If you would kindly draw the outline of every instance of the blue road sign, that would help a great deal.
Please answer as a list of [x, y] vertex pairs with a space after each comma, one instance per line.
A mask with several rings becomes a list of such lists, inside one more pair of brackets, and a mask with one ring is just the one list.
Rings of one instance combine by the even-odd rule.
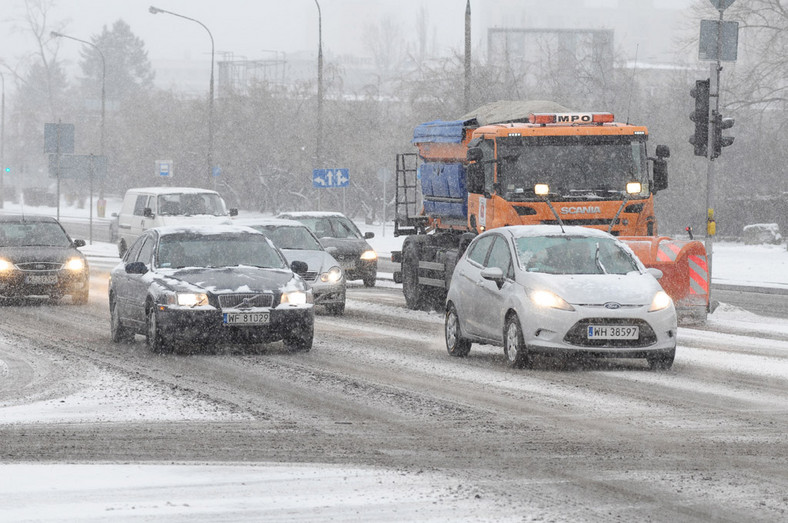
[[313, 187], [318, 188], [336, 188], [347, 187], [349, 184], [349, 169], [313, 169]]
[[214, 166], [212, 169], [212, 175], [215, 177], [217, 177], [221, 175], [221, 167], [217, 166]]

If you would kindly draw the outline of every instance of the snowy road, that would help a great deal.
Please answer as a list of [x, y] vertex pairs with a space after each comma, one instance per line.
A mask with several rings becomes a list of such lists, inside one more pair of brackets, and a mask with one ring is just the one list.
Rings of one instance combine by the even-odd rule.
[[[123, 518], [212, 519], [211, 506], [230, 519], [447, 520], [546, 520], [773, 521], [786, 518], [788, 483], [788, 329], [782, 320], [762, 318], [727, 306], [720, 307], [705, 330], [680, 328], [676, 363], [670, 372], [650, 372], [641, 361], [560, 364], [542, 359], [534, 370], [508, 370], [501, 349], [475, 345], [467, 359], [451, 359], [444, 350], [440, 314], [404, 310], [399, 290], [351, 288], [345, 317], [318, 316], [315, 348], [307, 354], [287, 354], [277, 343], [250, 353], [225, 348], [209, 354], [158, 356], [148, 353], [140, 336], [134, 344], [110, 343], [105, 280], [95, 278], [89, 305], [3, 305], [0, 335], [0, 466], [14, 474], [60, 474], [77, 482], [69, 487], [88, 503], [82, 518]], [[7, 481], [1, 483], [0, 520], [37, 516], [63, 520], [68, 500], [49, 495], [61, 482]], [[129, 463], [121, 471], [133, 479], [129, 499], [139, 496], [139, 510], [127, 499], [96, 496], [86, 468], [98, 463]], [[143, 467], [182, 462], [188, 480], [156, 475], [165, 487], [156, 498], [145, 487], [155, 474]], [[17, 503], [41, 494], [41, 513], [26, 511]], [[233, 489], [238, 503], [228, 506], [217, 501]], [[122, 497], [117, 478], [105, 487]], [[301, 493], [300, 504], [286, 496]], [[279, 486], [273, 492], [262, 478]], [[215, 477], [215, 489], [203, 487]]]

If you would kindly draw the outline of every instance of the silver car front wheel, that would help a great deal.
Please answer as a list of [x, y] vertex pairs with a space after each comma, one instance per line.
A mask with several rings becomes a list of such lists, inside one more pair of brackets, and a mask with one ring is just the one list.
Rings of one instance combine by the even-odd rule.
[[516, 314], [511, 314], [507, 319], [504, 331], [504, 352], [507, 357], [508, 365], [513, 368], [522, 368], [530, 363], [519, 320]]

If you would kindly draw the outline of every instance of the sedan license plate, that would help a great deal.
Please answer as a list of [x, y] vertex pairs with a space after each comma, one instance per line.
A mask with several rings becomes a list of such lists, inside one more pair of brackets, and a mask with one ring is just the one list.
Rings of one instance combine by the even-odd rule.
[[639, 336], [639, 326], [605, 325], [589, 325], [587, 329], [587, 339], [594, 339], [621, 340], [636, 340]]
[[227, 312], [223, 313], [223, 324], [229, 326], [242, 325], [246, 326], [253, 325], [268, 325], [270, 318], [270, 313], [266, 311], [264, 312]]
[[58, 283], [58, 279], [57, 275], [29, 275], [25, 277], [25, 283], [35, 285], [50, 285]]

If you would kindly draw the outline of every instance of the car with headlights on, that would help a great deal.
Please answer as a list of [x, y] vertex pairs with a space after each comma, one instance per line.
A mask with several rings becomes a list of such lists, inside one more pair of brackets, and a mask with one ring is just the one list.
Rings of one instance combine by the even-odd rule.
[[508, 226], [485, 231], [472, 241], [455, 266], [447, 296], [445, 319], [445, 339], [448, 352], [453, 356], [467, 356], [474, 342], [503, 346], [510, 367], [530, 366], [533, 354], [625, 358], [644, 358], [651, 369], [669, 369], [673, 364], [676, 347], [677, 321], [675, 306], [656, 280], [662, 275], [657, 269], [646, 269], [627, 246], [606, 232], [577, 226], [538, 225], [534, 226]]
[[330, 254], [339, 261], [347, 281], [363, 279], [363, 284], [367, 287], [373, 287], [376, 281], [377, 271], [377, 254], [366, 240], [374, 237], [374, 232], [367, 232], [363, 234], [353, 222], [341, 213], [335, 212], [290, 212], [280, 213], [277, 218], [291, 219], [301, 222], [311, 230]]
[[309, 283], [312, 290], [315, 305], [323, 305], [330, 314], [340, 315], [344, 312], [346, 299], [346, 284], [343, 272], [338, 261], [325, 249], [317, 238], [305, 225], [298, 221], [272, 218], [246, 218], [235, 220], [236, 224], [248, 226], [261, 232], [273, 242], [289, 262], [297, 260], [304, 261], [308, 266], [307, 271], [300, 276]]
[[46, 296], [52, 299], [59, 299], [65, 295], [70, 295], [73, 304], [86, 304], [89, 296], [89, 267], [85, 256], [77, 249], [85, 245], [84, 240], [72, 240], [58, 221], [54, 217], [23, 215], [0, 215], [0, 297]]
[[135, 334], [143, 334], [152, 352], [168, 352], [186, 345], [198, 346], [216, 343], [258, 344], [282, 340], [289, 351], [309, 351], [313, 342], [314, 311], [312, 291], [300, 275], [306, 271], [308, 265], [301, 261], [287, 262], [284, 256], [262, 233], [247, 227], [231, 225], [157, 227], [147, 230], [131, 245], [118, 265], [111, 271], [109, 285], [109, 303], [112, 341], [132, 341]]

